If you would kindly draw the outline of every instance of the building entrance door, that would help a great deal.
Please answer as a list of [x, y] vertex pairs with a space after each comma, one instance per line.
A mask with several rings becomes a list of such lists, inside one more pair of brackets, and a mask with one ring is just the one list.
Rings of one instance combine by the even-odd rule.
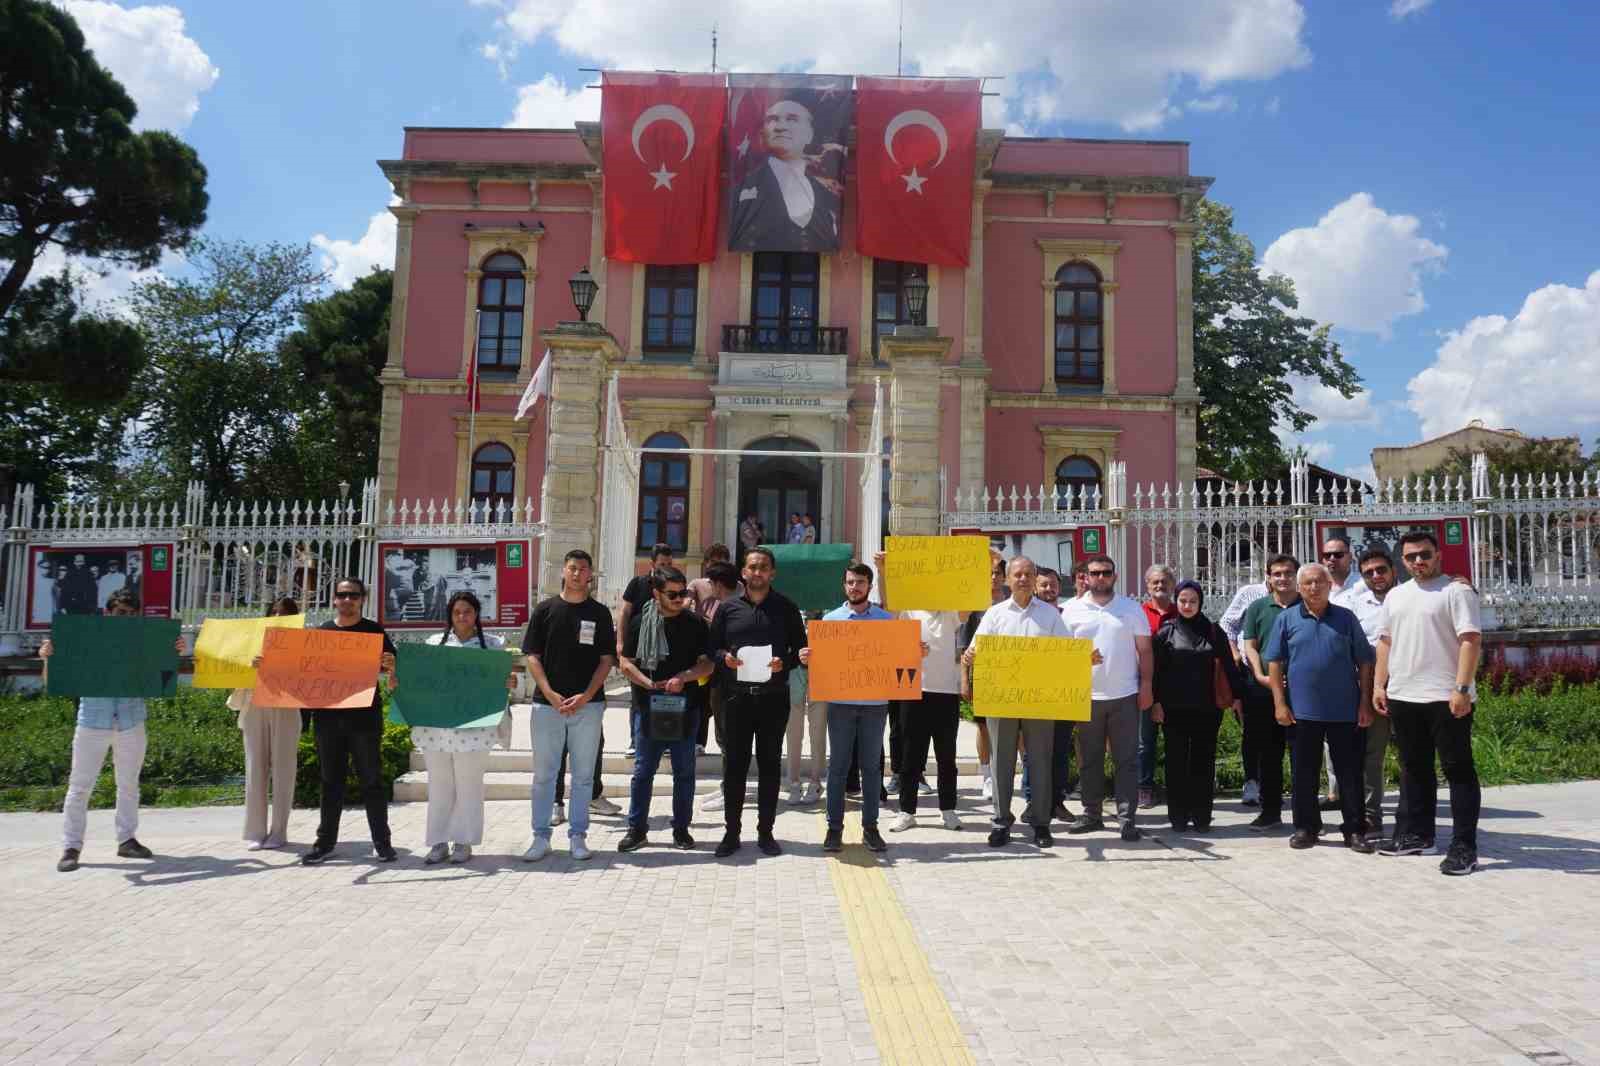
[[[762, 526], [764, 541], [768, 543], [786, 542], [790, 515], [795, 513], [810, 514], [818, 531], [816, 540], [823, 543], [826, 524], [821, 510], [822, 494], [822, 476], [821, 459], [807, 457], [804, 453], [817, 451], [813, 445], [790, 437], [772, 437], [753, 442], [748, 447], [755, 451], [791, 451], [793, 456], [757, 456], [740, 460], [738, 520], [755, 513]], [[737, 528], [728, 543], [738, 543]]]

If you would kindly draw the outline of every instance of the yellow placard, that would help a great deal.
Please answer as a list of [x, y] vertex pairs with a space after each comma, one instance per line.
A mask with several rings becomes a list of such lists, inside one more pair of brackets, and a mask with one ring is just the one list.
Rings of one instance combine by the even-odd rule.
[[961, 611], [987, 609], [991, 604], [991, 558], [989, 540], [983, 536], [887, 536], [885, 540], [883, 576], [888, 609], [896, 610]]
[[193, 688], [252, 688], [256, 681], [256, 672], [252, 665], [253, 659], [262, 654], [263, 636], [268, 628], [304, 628], [304, 615], [240, 619], [205, 619], [195, 644]]
[[1025, 637], [981, 635], [976, 638], [973, 671], [973, 713], [979, 716], [1089, 721], [1091, 708], [1091, 656], [1094, 644], [1090, 640], [1059, 637]]

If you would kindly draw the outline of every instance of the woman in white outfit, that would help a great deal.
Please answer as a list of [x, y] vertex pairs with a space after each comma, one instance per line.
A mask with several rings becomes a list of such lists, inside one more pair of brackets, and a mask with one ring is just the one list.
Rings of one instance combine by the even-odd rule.
[[[302, 726], [300, 708], [257, 707], [252, 703], [253, 689], [233, 689], [226, 706], [238, 713], [237, 724], [242, 734], [245, 759], [245, 822], [242, 836], [249, 850], [275, 849], [285, 846], [288, 821], [292, 810], [298, 760], [298, 741]], [[283, 596], [272, 603], [265, 614], [269, 617], [298, 615], [301, 611], [295, 599]], [[269, 782], [271, 797], [270, 827], [268, 817]]]
[[[428, 776], [428, 805], [425, 842], [429, 847], [424, 863], [436, 864], [448, 859], [455, 864], [470, 860], [472, 846], [482, 842], [484, 815], [484, 778], [490, 750], [497, 745], [508, 748], [511, 737], [511, 717], [508, 707], [496, 726], [463, 728], [413, 726], [411, 736], [414, 747], [423, 752]], [[429, 644], [449, 647], [504, 648], [503, 639], [483, 632], [480, 619], [481, 603], [473, 593], [463, 590], [451, 596], [446, 610], [449, 621], [446, 630], [427, 639]], [[508, 688], [515, 683], [508, 666]]]

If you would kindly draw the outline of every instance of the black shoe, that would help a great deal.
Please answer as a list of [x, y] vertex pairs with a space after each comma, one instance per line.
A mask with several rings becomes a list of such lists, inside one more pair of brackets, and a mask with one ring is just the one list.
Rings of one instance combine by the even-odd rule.
[[1253, 831], [1262, 832], [1280, 827], [1283, 823], [1280, 816], [1261, 813], [1247, 825]]
[[647, 842], [647, 833], [643, 830], [631, 827], [618, 844], [618, 852], [633, 852]]
[[1425, 841], [1419, 836], [1407, 833], [1396, 837], [1383, 843], [1379, 848], [1379, 853], [1388, 856], [1406, 856], [1423, 854], [1425, 850], [1429, 850]]
[[1360, 854], [1372, 854], [1375, 849], [1372, 843], [1358, 833], [1344, 833], [1345, 847]]
[[741, 848], [742, 842], [738, 834], [726, 834], [716, 847], [714, 854], [719, 858], [725, 858], [732, 855]]
[[1070, 823], [1074, 817], [1066, 806], [1064, 802], [1057, 802], [1052, 809], [1052, 818], [1066, 823]]
[[875, 852], [883, 852], [887, 850], [887, 844], [876, 826], [863, 827], [863, 841], [869, 850]]
[[1142, 839], [1142, 832], [1132, 821], [1122, 825], [1120, 832], [1121, 839], [1126, 842], [1134, 842]]
[[396, 850], [389, 844], [375, 844], [373, 848], [374, 854], [378, 861], [384, 863], [394, 862], [398, 857]]
[[1184, 820], [1179, 820], [1170, 822], [1172, 831], [1181, 833], [1189, 830], [1189, 823]]
[[1074, 819], [1068, 829], [1068, 834], [1077, 835], [1103, 831], [1105, 827], [1103, 819], [1083, 814]]
[[770, 857], [780, 855], [782, 850], [778, 842], [771, 832], [765, 832], [758, 835], [758, 848], [765, 855]]
[[836, 853], [842, 851], [842, 830], [830, 828], [826, 832], [822, 848], [825, 853]]
[[1009, 828], [998, 827], [991, 830], [988, 836], [988, 845], [993, 848], [997, 848], [1006, 846], [1010, 839]]
[[1291, 848], [1298, 850], [1312, 848], [1318, 843], [1318, 834], [1305, 830], [1296, 830], [1292, 835], [1289, 842]]
[[153, 852], [142, 844], [132, 836], [118, 845], [117, 856], [124, 858], [130, 858], [146, 860], [153, 858]]
[[79, 866], [80, 849], [69, 848], [64, 850], [56, 866], [57, 872], [70, 872], [76, 870]]
[[300, 861], [302, 865], [319, 865], [334, 853], [334, 846], [328, 845], [316, 844], [311, 850], [302, 855]]
[[1042, 848], [1053, 848], [1054, 842], [1050, 829], [1046, 826], [1036, 826], [1034, 829], [1034, 842], [1037, 847]]
[[1477, 868], [1477, 853], [1475, 848], [1463, 842], [1458, 841], [1452, 843], [1445, 858], [1440, 865], [1441, 874], [1453, 876], [1462, 876], [1470, 874]]
[[673, 829], [672, 834], [674, 847], [680, 850], [688, 850], [693, 849], [695, 845], [695, 841], [691, 834], [685, 829]]
[[1207, 822], [1203, 823], [1197, 822], [1193, 824], [1191, 832], [1195, 835], [1201, 836], [1209, 834], [1211, 830], [1211, 823]]

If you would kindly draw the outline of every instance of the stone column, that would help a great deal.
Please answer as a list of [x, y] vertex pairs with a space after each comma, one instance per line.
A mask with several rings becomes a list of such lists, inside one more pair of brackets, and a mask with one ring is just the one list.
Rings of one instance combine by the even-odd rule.
[[1176, 488], [1186, 492], [1193, 484], [1197, 462], [1197, 423], [1199, 399], [1194, 373], [1193, 244], [1197, 226], [1191, 222], [1179, 222], [1168, 225], [1175, 238], [1177, 375], [1174, 396], [1176, 420]]
[[397, 220], [391, 311], [386, 364], [378, 376], [383, 388], [377, 468], [380, 500], [393, 500], [397, 488], [399, 445], [402, 423], [405, 373], [404, 368], [404, 345], [414, 222], [420, 211], [416, 208], [397, 205], [388, 208]]
[[940, 531], [942, 503], [939, 491], [940, 373], [954, 338], [937, 336], [930, 327], [897, 327], [895, 333], [880, 340], [880, 351], [890, 367], [891, 382], [886, 429], [892, 438], [889, 529], [885, 532], [900, 535], [937, 535]]
[[986, 477], [986, 418], [990, 369], [979, 359], [963, 358], [956, 371], [959, 384], [959, 416], [960, 420], [958, 489], [981, 492]]
[[548, 444], [545, 469], [541, 481], [541, 520], [548, 526], [541, 550], [540, 597], [554, 595], [559, 589], [560, 559], [566, 552], [578, 547], [597, 557], [599, 548], [601, 455], [604, 442], [604, 387], [612, 365], [623, 358], [615, 339], [596, 323], [563, 323], [540, 334], [551, 353], [552, 364]]

